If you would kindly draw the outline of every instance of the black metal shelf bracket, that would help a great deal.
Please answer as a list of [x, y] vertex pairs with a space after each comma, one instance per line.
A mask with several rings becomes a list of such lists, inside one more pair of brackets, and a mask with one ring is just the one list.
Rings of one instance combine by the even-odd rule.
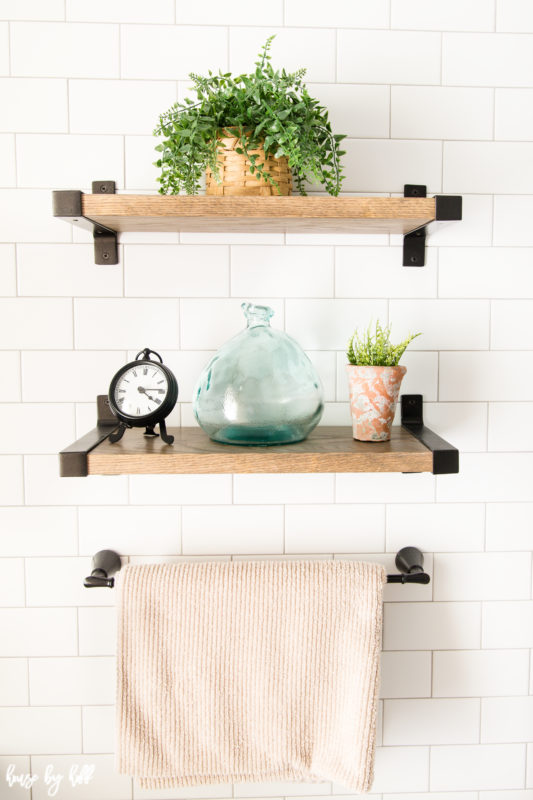
[[[406, 546], [396, 553], [395, 564], [400, 573], [387, 575], [386, 583], [409, 583], [430, 584], [430, 577], [423, 569], [424, 559], [423, 554], [418, 548], [411, 546]], [[121, 570], [122, 564], [119, 554], [112, 550], [102, 550], [93, 555], [91, 575], [84, 579], [84, 587], [89, 588], [102, 587], [113, 588], [115, 581], [112, 576]]]
[[78, 440], [60, 452], [59, 456], [60, 462], [60, 477], [86, 477], [88, 473], [88, 454], [106, 439], [120, 424], [110, 408], [107, 395], [98, 395], [97, 400], [97, 426]]
[[459, 472], [459, 451], [423, 424], [423, 395], [413, 394], [409, 395], [403, 394], [401, 398], [401, 425], [433, 453], [433, 474], [453, 474]]
[[[426, 232], [430, 226], [428, 225], [417, 229], [404, 235], [403, 246], [403, 266], [412, 267], [420, 267], [425, 265]], [[436, 195], [435, 221], [431, 225], [438, 223], [462, 219], [462, 197], [453, 195]], [[427, 194], [427, 186], [421, 185], [405, 184], [404, 189], [404, 197], [415, 198], [425, 198]]]
[[[61, 190], [53, 192], [53, 216], [77, 225], [93, 233], [95, 265], [111, 265], [118, 264], [118, 257], [117, 236], [116, 232], [82, 215], [82, 192], [77, 190]], [[115, 181], [93, 181], [92, 186], [92, 194], [115, 194]]]

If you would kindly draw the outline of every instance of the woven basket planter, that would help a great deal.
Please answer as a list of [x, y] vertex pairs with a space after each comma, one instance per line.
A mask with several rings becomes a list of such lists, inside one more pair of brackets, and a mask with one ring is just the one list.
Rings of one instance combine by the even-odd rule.
[[259, 180], [249, 171], [250, 161], [246, 155], [237, 153], [236, 148], [240, 146], [238, 138], [232, 136], [220, 137], [223, 148], [219, 153], [218, 161], [221, 183], [217, 183], [210, 168], [206, 170], [206, 195], [227, 196], [269, 196], [290, 195], [292, 186], [291, 172], [286, 157], [276, 158], [269, 156], [265, 160], [265, 154], [263, 148], [250, 150], [250, 154], [256, 154], [258, 163], [265, 163], [265, 168], [279, 187], [274, 186], [264, 179]]

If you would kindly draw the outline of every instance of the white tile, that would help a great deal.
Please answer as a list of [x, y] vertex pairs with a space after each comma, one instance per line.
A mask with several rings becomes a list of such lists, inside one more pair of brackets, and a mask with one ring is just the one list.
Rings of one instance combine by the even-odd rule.
[[533, 177], [533, 142], [445, 142], [444, 147], [443, 192], [512, 193], [529, 193]]
[[529, 787], [533, 788], [533, 745], [530, 743], [528, 743], [527, 748], [527, 762], [526, 785]]
[[419, 792], [429, 788], [429, 766], [428, 747], [380, 747], [376, 749], [375, 764], [375, 775], [372, 791], [383, 792], [399, 789], [405, 791]]
[[338, 36], [338, 66], [337, 81], [344, 82], [398, 84], [423, 84], [440, 83], [440, 35], [435, 33], [362, 30], [340, 30]]
[[114, 607], [104, 607], [100, 608], [88, 607], [86, 608], [78, 608], [79, 650], [79, 656], [102, 656], [115, 655], [117, 648], [117, 613]]
[[175, 554], [180, 551], [179, 516], [178, 509], [172, 506], [161, 508], [150, 506], [134, 506], [130, 507], [88, 507], [79, 509], [79, 540], [80, 554], [91, 555], [103, 549], [112, 549], [123, 555]]
[[[59, 477], [59, 468], [57, 456], [37, 455], [32, 455], [25, 458], [25, 497], [27, 505], [101, 505], [105, 504], [114, 505], [127, 502], [127, 476], [98, 476], [63, 478]], [[68, 440], [65, 445], [69, 444]]]
[[427, 86], [393, 86], [391, 90], [391, 135], [396, 138], [419, 139], [472, 139], [476, 140], [493, 138], [493, 98], [491, 89], [477, 89], [453, 87]]
[[[436, 792], [427, 793], [405, 794], [388, 793], [384, 794], [382, 800], [478, 800], [477, 792]], [[510, 798], [506, 798], [503, 800], [510, 800]]]
[[533, 451], [533, 433], [529, 426], [522, 427], [518, 436], [516, 434], [517, 421], [530, 418], [533, 413], [533, 403], [490, 403], [489, 414], [488, 447], [492, 451]]
[[464, 247], [460, 248], [446, 248], [439, 252], [439, 297], [474, 297], [500, 298], [533, 297], [533, 277], [531, 273], [531, 255], [529, 249], [520, 247], [507, 248], [499, 247], [492, 248]]
[[486, 507], [486, 550], [511, 550], [526, 551], [531, 549], [531, 543], [533, 532], [533, 505], [526, 503], [488, 503]]
[[411, 503], [402, 501], [387, 507], [387, 551], [394, 552], [405, 546], [407, 539], [411, 545], [419, 547], [423, 551], [452, 552], [484, 550], [484, 527], [485, 517], [483, 504], [469, 503], [451, 503], [447, 504], [423, 503], [414, 498]]
[[[238, 299], [185, 299], [180, 302], [180, 315], [181, 323], [180, 342], [183, 349], [199, 350], [218, 349], [231, 337], [243, 330], [246, 326], [246, 321], [241, 308], [242, 301]], [[273, 328], [283, 329], [284, 317], [282, 300], [263, 298], [257, 300], [253, 298], [245, 298], [250, 302], [257, 302], [271, 307], [274, 311], [274, 316], [271, 322]]]
[[0, 607], [7, 607], [24, 606], [25, 602], [24, 573], [24, 561], [20, 558], [3, 558], [0, 562]]
[[[425, 572], [430, 576], [430, 583], [426, 585], [417, 585], [385, 584], [383, 591], [383, 598], [385, 603], [392, 602], [413, 602], [430, 601], [432, 598], [432, 587], [431, 583], [433, 562], [433, 554], [425, 554], [424, 565]], [[371, 563], [377, 563], [382, 565], [387, 573], [398, 573], [395, 563], [396, 554], [378, 551], [377, 547], [375, 552], [363, 555], [351, 553], [352, 554], [335, 554], [334, 557], [343, 560], [365, 560]]]
[[[190, 72], [203, 75], [210, 69], [218, 72], [219, 68], [224, 71], [227, 65], [227, 29], [208, 26], [196, 27], [153, 25], [123, 25], [121, 29], [121, 77], [129, 79], [154, 79], [187, 80]], [[161, 112], [167, 109], [161, 108]]]
[[[306, 0], [285, 0], [285, 25], [296, 26], [304, 20], [306, 25], [315, 27], [358, 28], [387, 28], [389, 24], [389, 12], [387, 0], [377, 0], [370, 4], [362, 0], [354, 0], [348, 4], [340, 0], [334, 0], [327, 5], [306, 3]], [[263, 19], [260, 24], [265, 24]]]
[[[0, 708], [0, 749], [3, 753], [24, 754], [29, 751], [33, 754], [48, 753], [69, 753], [73, 750], [78, 752], [81, 748], [80, 708], [58, 707], [54, 708], [44, 707], [18, 707], [16, 708]], [[33, 769], [38, 772], [34, 764]], [[32, 791], [35, 793], [35, 784]]]
[[61, 220], [54, 218], [51, 213], [51, 200], [49, 190], [0, 189], [0, 241], [11, 242], [69, 242], [71, 238], [71, 226], [67, 225]]
[[310, 350], [345, 349], [347, 340], [356, 327], [364, 330], [373, 320], [380, 319], [383, 324], [387, 318], [387, 300], [308, 300], [287, 300], [285, 304], [286, 308], [286, 331], [297, 340], [302, 347]]
[[[479, 793], [479, 800], [533, 800], [533, 794], [531, 790], [526, 789], [522, 790], [511, 791], [507, 790], [501, 791], [488, 791]], [[455, 792], [452, 800], [456, 800], [456, 796]]]
[[64, 132], [68, 131], [67, 84], [65, 80], [20, 78], [1, 78], [0, 83], [0, 130], [4, 131], [45, 133], [50, 132]]
[[308, 351], [307, 354], [317, 371], [322, 384], [324, 401], [329, 402], [335, 401], [336, 396], [336, 354], [332, 352], [322, 351]]
[[0, 658], [0, 706], [24, 706], [28, 704], [28, 664], [27, 659], [21, 658]]
[[6, 507], [0, 509], [0, 556], [6, 556], [73, 555], [77, 553], [77, 522], [75, 508]]
[[[430, 234], [426, 241], [426, 247], [441, 246], [481, 246], [490, 245], [492, 241], [492, 224], [493, 200], [490, 195], [472, 195], [462, 194], [462, 214], [463, 218], [461, 221], [439, 222], [431, 229]], [[439, 254], [439, 273], [440, 267], [443, 250]]]
[[494, 745], [437, 746], [432, 748], [430, 772], [431, 776], [430, 785], [432, 790], [493, 789], [510, 789], [523, 787], [523, 780], [525, 764], [525, 750], [521, 745]]
[[32, 705], [87, 705], [110, 704], [115, 700], [115, 659], [107, 657], [76, 657], [72, 658], [32, 658], [29, 663], [29, 679], [30, 701]]
[[[72, 344], [72, 304], [70, 300], [64, 299], [55, 299], [19, 298], [7, 299], [1, 298], [0, 303], [0, 340], [2, 349], [27, 349], [70, 348]], [[32, 325], [28, 324], [31, 319]]]
[[[441, 191], [441, 178], [442, 148], [440, 142], [432, 141], [417, 141], [382, 139], [350, 139], [342, 142], [346, 155], [342, 157], [346, 178], [343, 184], [344, 192], [394, 192], [403, 193], [404, 184], [412, 182], [426, 184], [429, 193]], [[458, 188], [454, 187], [451, 192], [459, 193]], [[365, 34], [372, 33], [365, 30]]]
[[[390, 92], [388, 86], [331, 83], [321, 84], [308, 84], [308, 91], [314, 97], [327, 109], [329, 118], [334, 134], [342, 134], [352, 137], [377, 138], [389, 138], [389, 122]], [[373, 8], [376, 4], [370, 5], [366, 3], [366, 8]], [[348, 9], [355, 8], [355, 4], [351, 4]], [[318, 4], [312, 8], [320, 8]]]
[[73, 185], [82, 188], [90, 186], [95, 174], [103, 173], [119, 183], [123, 183], [123, 139], [118, 136], [96, 136], [53, 134], [17, 134], [17, 184], [22, 187], [52, 187], [56, 189], [70, 189]]
[[18, 505], [23, 502], [23, 465], [21, 456], [8, 455], [6, 456], [0, 456], [0, 504], [7, 506]]
[[88, 706], [82, 709], [83, 741], [83, 753], [114, 753], [115, 749], [115, 722], [116, 712], [114, 706]]
[[[188, 787], [181, 789], [141, 789], [134, 778], [133, 785], [133, 796], [134, 800], [190, 800], [198, 798], [209, 798], [215, 800], [219, 800], [222, 798], [232, 798], [233, 786], [230, 784], [220, 785], [222, 784], [205, 785], [194, 787]], [[275, 800], [281, 800], [280, 797]]]
[[[176, 1], [176, 24], [181, 25], [201, 25], [208, 22], [213, 25], [262, 25], [265, 21], [264, 9], [250, 4], [245, 0], [237, 0], [230, 5], [223, 7], [215, 0], [202, 0], [192, 5]], [[268, 10], [268, 18], [271, 25], [283, 25], [283, 5], [282, 0], [273, 0]]]
[[[97, 798], [108, 800], [130, 800], [132, 789], [131, 777], [118, 774], [116, 767], [114, 755], [103, 755], [97, 754], [79, 755], [79, 750], [72, 748], [66, 752], [71, 753], [62, 757], [49, 755], [37, 758], [32, 758], [32, 766], [35, 771], [44, 776], [47, 765], [52, 763], [53, 769], [53, 774], [65, 775], [55, 796], [59, 800], [93, 800]], [[49, 800], [48, 787], [43, 780], [36, 783], [33, 790], [33, 800]], [[90, 780], [86, 783], [73, 785], [68, 778], [71, 770], [80, 778], [84, 768], [89, 771]]]
[[144, 505], [148, 500], [154, 504], [162, 505], [229, 504], [232, 500], [232, 475], [131, 475], [129, 479], [130, 485], [130, 503]]
[[129, 23], [174, 23], [174, 0], [160, 0], [152, 6], [148, 7], [144, 0], [113, 0], [112, 4], [104, 0], [93, 0], [89, 5], [83, 0], [66, 0], [66, 20], [83, 21]]
[[[425, 352], [407, 351], [402, 358], [401, 363], [407, 370], [402, 383], [402, 393], [408, 394], [413, 393], [422, 394], [426, 403], [437, 400], [438, 372], [438, 353], [434, 352]], [[343, 374], [343, 397], [346, 390], [346, 376]], [[343, 353], [343, 364], [346, 360]], [[432, 406], [427, 406], [428, 411]]]
[[500, 697], [496, 698], [484, 698], [481, 702], [481, 741], [490, 743], [531, 741], [533, 737], [533, 697]]
[[[97, 395], [106, 393], [112, 377], [118, 369], [127, 362], [124, 352], [79, 352], [74, 351], [52, 352], [27, 351], [22, 354], [22, 370], [23, 400], [28, 401], [52, 402], [56, 401], [75, 402], [94, 402]], [[53, 384], [49, 381], [53, 374]], [[68, 444], [66, 435], [64, 445]]]
[[521, 33], [526, 31], [533, 32], [533, 10], [528, 0], [497, 0], [497, 22], [496, 29], [499, 31], [516, 31]]
[[77, 558], [73, 557], [26, 558], [26, 601], [28, 606], [44, 607], [49, 606], [113, 606], [115, 602], [114, 592], [90, 592], [83, 585], [84, 578], [91, 573], [92, 559], [88, 557]]
[[10, 420], [10, 425], [5, 428], [0, 443], [0, 453], [10, 454], [25, 453], [56, 453], [64, 444], [66, 438], [74, 439], [75, 434], [74, 423], [74, 407], [70, 404], [65, 403], [51, 404], [32, 403], [16, 404], [4, 404], [3, 410]]
[[[440, 651], [433, 654], [433, 697], [450, 697], [520, 695], [526, 694], [528, 686], [529, 655], [527, 650], [467, 650], [463, 651]], [[458, 788], [472, 788], [467, 786]]]
[[435, 484], [433, 475], [421, 473], [417, 474], [373, 473], [339, 473], [336, 478], [336, 503], [342, 503], [365, 502], [369, 503], [420, 502], [431, 502], [434, 498]]
[[466, 744], [479, 742], [480, 714], [480, 701], [476, 699], [392, 699], [384, 701], [383, 745]]
[[528, 553], [465, 553], [457, 554], [439, 553], [434, 559], [434, 600], [508, 600], [528, 598], [530, 593], [529, 587], [531, 566]]
[[281, 795], [285, 797], [296, 796], [312, 796], [329, 794], [331, 791], [331, 784], [325, 781], [310, 784], [310, 783], [272, 781], [262, 783], [258, 782], [252, 782], [241, 784], [235, 784], [234, 789], [234, 797], [240, 797], [251, 798], [268, 797]]
[[283, 233], [262, 232], [258, 231], [253, 233], [239, 232], [189, 232], [183, 231], [179, 233], [180, 242], [184, 244], [236, 244], [263, 244], [268, 245], [283, 244], [287, 235]]
[[[155, 148], [157, 141], [153, 136], [145, 136], [135, 135], [125, 137], [125, 189], [130, 190], [143, 190], [156, 191], [159, 185], [155, 179], [161, 174], [161, 169], [155, 166], [156, 153]], [[126, 244], [131, 237], [149, 236], [158, 245], [163, 243], [165, 236], [176, 237], [176, 243], [180, 234], [154, 232], [132, 233], [121, 236], [121, 240]]]
[[19, 401], [21, 393], [20, 362], [20, 353], [16, 351], [9, 352], [4, 350], [1, 357], [2, 365], [2, 371], [4, 378], [0, 385], [0, 400], [3, 402], [12, 402]]
[[400, 247], [335, 247], [335, 297], [374, 298], [382, 296], [410, 298], [415, 297], [435, 297], [437, 293], [437, 259], [434, 251], [428, 251], [424, 269], [405, 269], [401, 268], [402, 258]]
[[359, 505], [304, 505], [287, 506], [285, 513], [285, 553], [365, 553], [384, 550], [384, 509], [377, 504]]
[[533, 229], [529, 224], [533, 210], [533, 197], [514, 195], [507, 196], [495, 196], [494, 201], [494, 245], [508, 245], [513, 247], [533, 245]]
[[41, 77], [78, 77], [109, 78], [118, 77], [118, 55], [119, 49], [118, 26], [85, 23], [27, 22], [11, 23], [11, 56], [12, 74], [16, 76]]
[[27, 19], [60, 20], [64, 20], [64, 4], [63, 0], [1, 0], [0, 5], [0, 19], [18, 19], [22, 20]]
[[149, 300], [148, 299], [82, 299], [74, 301], [75, 327], [75, 339], [76, 347], [82, 349], [108, 349], [111, 343], [114, 348], [130, 348], [141, 347], [145, 341], [150, 341], [150, 346], [154, 348], [177, 347], [179, 340], [179, 313], [177, 300], [165, 299]]
[[223, 554], [227, 553], [256, 554], [281, 553], [283, 549], [283, 510], [281, 506], [214, 506], [210, 507], [190, 506], [182, 508], [182, 530], [183, 554]]
[[326, 402], [324, 405], [324, 413], [318, 426], [349, 426], [351, 423], [351, 414], [348, 402], [337, 403], [331, 402]]
[[22, 244], [17, 247], [18, 284], [20, 295], [45, 297], [72, 296], [122, 296], [122, 265], [98, 266], [94, 264], [94, 246], [87, 244]]
[[398, 28], [429, 30], [492, 31], [494, 26], [494, 0], [449, 0], [444, 4], [429, 3], [424, 0], [391, 0], [391, 27]]
[[491, 304], [491, 350], [533, 349], [533, 334], [530, 327], [527, 323], [533, 311], [533, 300], [494, 300]]
[[481, 627], [481, 609], [479, 603], [452, 603], [448, 602], [406, 603], [386, 603], [384, 607], [384, 621], [383, 644], [385, 650], [453, 650], [479, 647]]
[[495, 138], [503, 140], [515, 140], [528, 141], [533, 139], [533, 89], [497, 89], [495, 95]]
[[0, 135], [0, 185], [3, 187], [14, 187], [16, 183], [15, 152], [15, 136], [12, 134], [5, 133]]
[[271, 47], [272, 64], [275, 69], [285, 68], [289, 72], [306, 67], [306, 82], [335, 82], [335, 33], [333, 29], [289, 28], [276, 28], [269, 24], [268, 29], [261, 27], [235, 27], [230, 30], [230, 51], [229, 68], [235, 74], [252, 72], [259, 52], [267, 37], [274, 34], [276, 35]]
[[530, 86], [533, 82], [533, 53], [531, 45], [531, 37], [527, 35], [517, 36], [502, 34], [495, 36], [488, 33], [445, 33], [443, 37], [443, 84], [453, 85], [510, 87]]
[[[145, 81], [108, 80], [102, 81], [74, 80], [69, 82], [69, 116], [71, 133], [92, 134], [151, 134], [157, 123], [160, 115], [176, 101], [176, 86], [174, 81]], [[108, 174], [101, 166], [99, 174]], [[156, 160], [155, 150], [152, 161]], [[153, 138], [153, 149], [156, 143]]]
[[235, 246], [231, 248], [231, 294], [237, 296], [255, 296], [266, 295], [274, 297], [327, 297], [333, 295], [334, 277], [333, 248], [327, 247], [293, 246], [295, 247], [275, 246], [268, 247], [250, 246]]
[[415, 339], [409, 346], [411, 350], [427, 350], [484, 349], [489, 345], [489, 302], [482, 300], [430, 300], [392, 300], [389, 307], [390, 319], [394, 340], [401, 341], [411, 333], [423, 332], [421, 336]]
[[238, 504], [245, 503], [255, 504], [286, 503], [294, 504], [317, 503], [334, 503], [334, 475], [322, 474], [254, 474], [244, 475], [234, 475], [234, 502]]
[[487, 447], [487, 405], [480, 403], [425, 403], [424, 408], [424, 416], [425, 424], [432, 430], [450, 442], [462, 452], [469, 452], [484, 451]]
[[437, 500], [445, 502], [466, 501], [474, 502], [526, 501], [531, 499], [531, 488], [533, 477], [533, 458], [531, 454], [516, 453], [512, 454], [468, 454], [464, 453], [461, 457], [460, 475], [445, 475], [437, 478]]
[[380, 697], [385, 698], [391, 698], [404, 697], [408, 698], [421, 697], [429, 697], [431, 693], [431, 652], [416, 651], [418, 652], [383, 652], [381, 662], [381, 682]]
[[[31, 789], [36, 777], [32, 775], [30, 767], [30, 756], [0, 756], [0, 771], [5, 777], [9, 787], [9, 800], [30, 800], [31, 796]], [[22, 783], [18, 780], [19, 776], [23, 776]]]
[[15, 247], [11, 244], [0, 244], [0, 296], [11, 296], [16, 294], [16, 276]]
[[150, 245], [126, 245], [124, 249], [125, 277], [125, 295], [132, 297], [206, 297], [227, 296], [230, 287], [229, 268], [229, 248], [224, 246], [178, 245], [162, 244], [158, 246]]
[[46, 656], [68, 656], [75, 655], [77, 651], [77, 637], [76, 610], [72, 608], [57, 609], [45, 608], [12, 608], [0, 610], [0, 619], [3, 635], [0, 641], [0, 656], [5, 657]]
[[440, 376], [439, 385], [441, 401], [511, 401], [530, 400], [533, 393], [533, 354], [525, 352], [468, 352], [440, 353]]
[[533, 604], [531, 600], [521, 601], [488, 602], [483, 603], [482, 618], [482, 646], [488, 648], [529, 648], [533, 646]]

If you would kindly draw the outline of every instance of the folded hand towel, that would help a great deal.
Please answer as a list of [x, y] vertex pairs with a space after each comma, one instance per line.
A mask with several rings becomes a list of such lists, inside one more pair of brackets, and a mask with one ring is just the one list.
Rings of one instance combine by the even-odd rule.
[[383, 568], [375, 564], [350, 561], [270, 561], [132, 565], [124, 567], [118, 579], [118, 770], [136, 777], [143, 788], [162, 788], [245, 781], [337, 781], [355, 792], [366, 792], [372, 785], [375, 736], [376, 699], [381, 645]]

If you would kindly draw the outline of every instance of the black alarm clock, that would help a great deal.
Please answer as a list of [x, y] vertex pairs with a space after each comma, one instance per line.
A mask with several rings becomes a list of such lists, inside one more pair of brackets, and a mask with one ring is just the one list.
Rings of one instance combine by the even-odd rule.
[[[120, 422], [119, 428], [108, 437], [111, 443], [119, 442], [127, 428], [146, 427], [145, 436], [158, 436], [153, 427], [159, 423], [161, 439], [168, 444], [172, 444], [175, 438], [167, 433], [165, 419], [172, 411], [178, 399], [178, 386], [176, 378], [170, 369], [164, 365], [161, 356], [156, 352], [147, 348], [137, 354], [135, 360], [122, 367], [114, 376], [109, 387], [109, 406]], [[159, 361], [153, 360], [150, 356], [155, 356]]]

